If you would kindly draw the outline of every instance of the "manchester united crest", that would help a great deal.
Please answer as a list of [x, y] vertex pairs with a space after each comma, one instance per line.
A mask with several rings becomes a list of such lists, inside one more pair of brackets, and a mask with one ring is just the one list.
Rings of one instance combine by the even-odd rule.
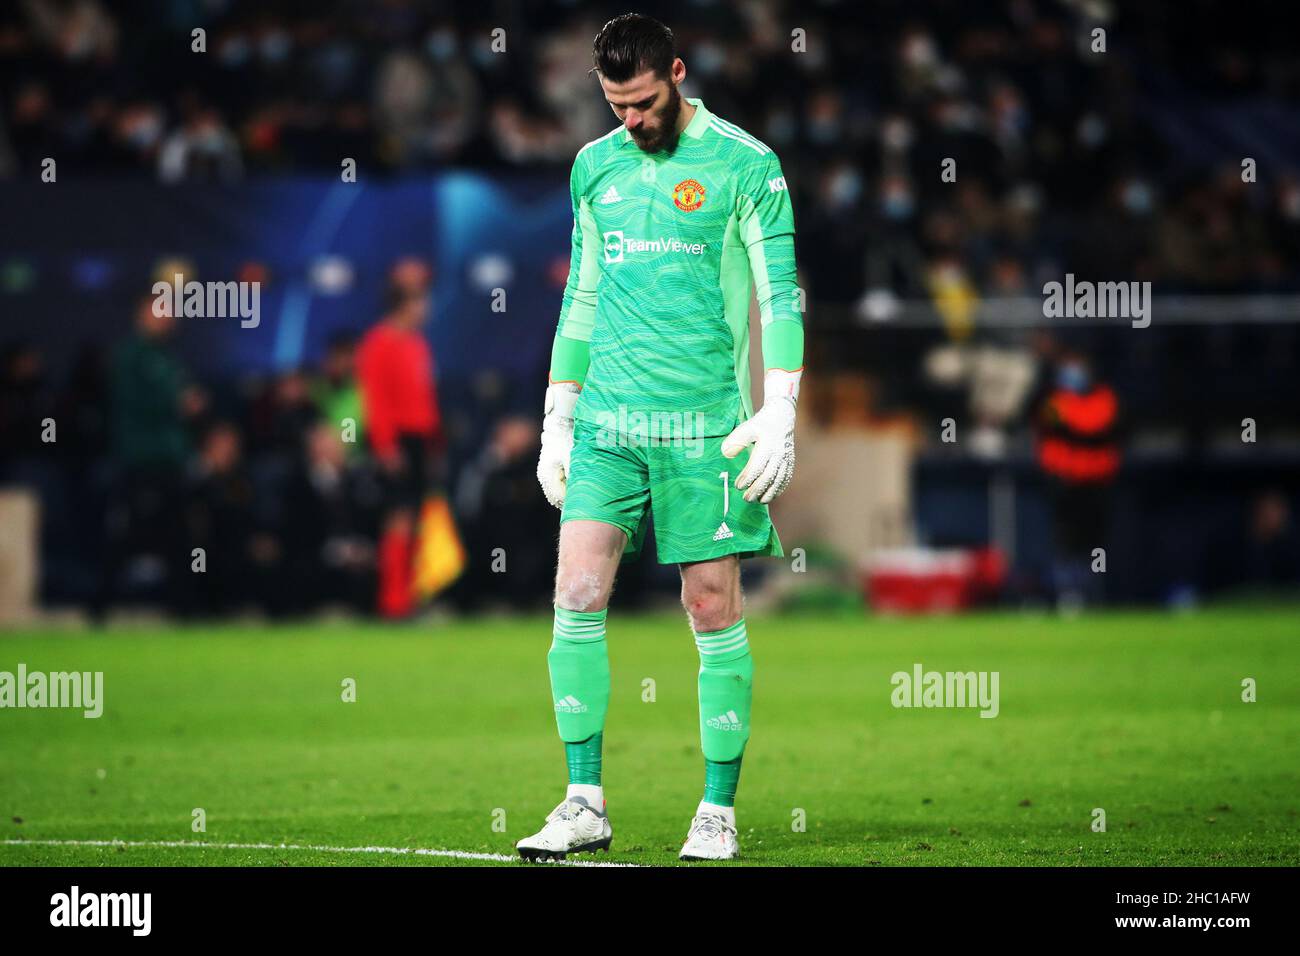
[[690, 212], [701, 207], [705, 199], [705, 186], [693, 179], [686, 179], [676, 185], [673, 192], [674, 204], [683, 211]]

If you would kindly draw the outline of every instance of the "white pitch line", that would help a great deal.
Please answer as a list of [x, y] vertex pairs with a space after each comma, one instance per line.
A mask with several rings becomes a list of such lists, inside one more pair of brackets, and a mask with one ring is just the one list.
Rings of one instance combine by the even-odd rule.
[[[235, 850], [297, 850], [338, 853], [359, 853], [426, 856], [482, 861], [505, 862], [523, 862], [520, 857], [504, 854], [441, 849], [368, 846], [364, 847], [344, 847], [313, 845], [258, 843], [216, 843], [193, 841], [62, 840], [28, 840], [4, 839], [0, 844], [10, 846], [118, 847], [139, 848], [197, 848]], [[613, 862], [574, 860], [545, 861], [551, 865], [597, 867], [637, 867], [639, 864]]]

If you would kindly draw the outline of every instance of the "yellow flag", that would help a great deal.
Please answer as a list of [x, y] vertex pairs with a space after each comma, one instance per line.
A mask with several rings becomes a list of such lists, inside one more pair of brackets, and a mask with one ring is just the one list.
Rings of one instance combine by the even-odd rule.
[[422, 601], [431, 599], [457, 579], [463, 571], [466, 559], [465, 552], [446, 498], [441, 494], [434, 494], [425, 499], [421, 510], [412, 584], [415, 598]]

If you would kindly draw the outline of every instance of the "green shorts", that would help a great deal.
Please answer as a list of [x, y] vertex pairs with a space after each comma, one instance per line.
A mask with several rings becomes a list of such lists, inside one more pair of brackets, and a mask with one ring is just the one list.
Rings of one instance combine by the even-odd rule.
[[731, 460], [721, 456], [723, 436], [663, 441], [611, 438], [612, 432], [586, 421], [577, 420], [561, 521], [594, 520], [620, 527], [628, 536], [623, 560], [638, 556], [644, 541], [647, 511], [652, 512], [660, 564], [703, 561], [727, 555], [780, 557], [784, 553], [765, 504], [746, 502], [734, 483], [750, 457], [748, 448]]

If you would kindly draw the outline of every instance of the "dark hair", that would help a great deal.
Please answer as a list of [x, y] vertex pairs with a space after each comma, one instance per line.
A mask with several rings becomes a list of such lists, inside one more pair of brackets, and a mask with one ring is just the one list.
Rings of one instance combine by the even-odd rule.
[[614, 18], [605, 24], [595, 38], [593, 44], [593, 56], [595, 67], [603, 77], [614, 82], [624, 82], [647, 70], [653, 71], [657, 77], [668, 78], [676, 55], [675, 39], [670, 29], [659, 21], [639, 14], [631, 13]]

